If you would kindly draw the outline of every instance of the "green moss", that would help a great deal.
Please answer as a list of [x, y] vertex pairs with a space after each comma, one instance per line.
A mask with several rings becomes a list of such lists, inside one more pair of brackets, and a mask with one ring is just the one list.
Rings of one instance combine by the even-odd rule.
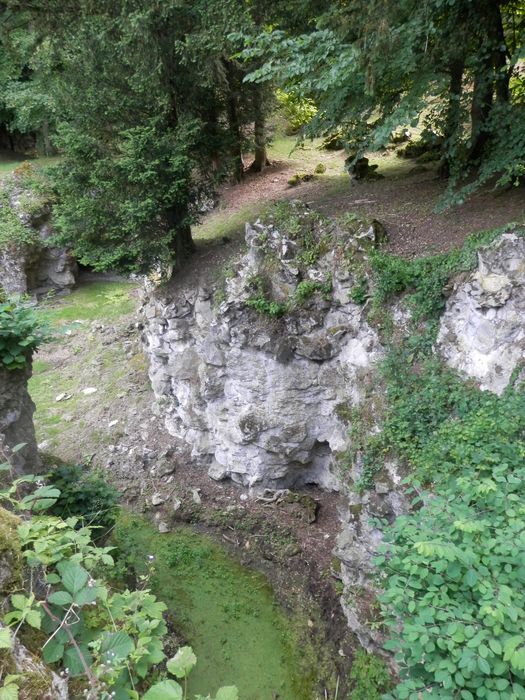
[[22, 567], [23, 563], [19, 539], [17, 529], [20, 523], [20, 519], [0, 506], [0, 566], [1, 576], [0, 595], [6, 596], [16, 590], [21, 586], [22, 578]]
[[40, 239], [36, 230], [23, 224], [16, 212], [11, 208], [8, 196], [4, 193], [0, 193], [0, 249], [8, 248], [14, 245], [35, 245], [40, 243]]
[[[122, 554], [121, 563], [127, 571], [146, 572], [148, 555], [155, 556], [155, 572], [151, 580], [152, 588], [167, 604], [174, 617], [179, 633], [193, 646], [199, 662], [189, 681], [189, 696], [226, 684], [238, 685], [240, 697], [247, 699], [272, 698], [272, 693], [279, 697], [297, 700], [311, 700], [318, 670], [307, 647], [299, 653], [297, 640], [291, 623], [277, 607], [271, 590], [264, 577], [243, 567], [206, 537], [182, 528], [163, 536], [142, 520], [125, 515], [116, 526], [114, 540]], [[303, 656], [309, 660], [303, 664]]]

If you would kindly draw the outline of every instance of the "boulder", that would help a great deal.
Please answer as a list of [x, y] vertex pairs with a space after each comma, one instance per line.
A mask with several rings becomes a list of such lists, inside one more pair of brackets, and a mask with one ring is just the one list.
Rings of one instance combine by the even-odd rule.
[[479, 382], [481, 388], [500, 394], [507, 386], [514, 372], [525, 359], [525, 237], [513, 232], [502, 234], [493, 244], [479, 250], [477, 269], [466, 278], [460, 278], [454, 287], [441, 320], [437, 344], [438, 351], [448, 364], [466, 376]]

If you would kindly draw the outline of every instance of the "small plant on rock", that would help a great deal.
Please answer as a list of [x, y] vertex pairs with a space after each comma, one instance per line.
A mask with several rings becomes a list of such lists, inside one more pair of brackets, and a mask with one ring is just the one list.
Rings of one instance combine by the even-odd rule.
[[5, 301], [0, 303], [0, 368], [11, 370], [21, 369], [26, 366], [30, 359], [32, 352], [42, 344], [49, 340], [51, 335], [49, 328], [41, 319], [36, 311], [27, 303], [16, 301]]

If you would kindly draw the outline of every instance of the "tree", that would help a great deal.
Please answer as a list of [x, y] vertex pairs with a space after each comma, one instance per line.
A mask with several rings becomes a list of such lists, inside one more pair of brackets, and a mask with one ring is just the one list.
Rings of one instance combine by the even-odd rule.
[[185, 60], [184, 44], [196, 17], [191, 3], [169, 2], [84, 0], [68, 3], [35, 0], [30, 7], [29, 21], [48, 41], [56, 66], [51, 89], [60, 115], [56, 141], [64, 157], [55, 174], [59, 200], [55, 211], [60, 241], [73, 247], [80, 261], [99, 269], [117, 269], [127, 272], [148, 270], [160, 265], [179, 264], [192, 248], [191, 225], [197, 218], [203, 193], [209, 191], [219, 174], [210, 167], [212, 150], [220, 147], [223, 128], [216, 118], [210, 122], [215, 96], [209, 88], [205, 74]]
[[[522, 91], [523, 77], [518, 68], [525, 44], [524, 4], [522, 0], [483, 1], [465, 0], [432, 0], [428, 2], [379, 0], [347, 2], [341, 1], [327, 5], [307, 33], [271, 29], [253, 40], [244, 53], [247, 60], [263, 62], [261, 67], [250, 74], [249, 79], [259, 83], [274, 80], [300, 97], [313, 99], [319, 108], [309, 127], [308, 135], [324, 135], [342, 130], [348, 148], [358, 156], [365, 150], [384, 146], [397, 126], [417, 123], [422, 119], [443, 137], [443, 173], [452, 175], [452, 185], [464, 185], [473, 167], [479, 168], [478, 184], [489, 177], [483, 172], [500, 173], [500, 182], [511, 182], [522, 170], [525, 157], [523, 106], [517, 96]], [[495, 157], [495, 146], [501, 144], [498, 126], [503, 120], [505, 124], [513, 123], [514, 143], [519, 144], [504, 159]]]

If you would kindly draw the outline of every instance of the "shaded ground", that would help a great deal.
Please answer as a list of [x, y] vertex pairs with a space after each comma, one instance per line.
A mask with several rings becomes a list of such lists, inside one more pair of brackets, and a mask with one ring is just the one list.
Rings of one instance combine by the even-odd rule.
[[[384, 223], [390, 236], [389, 251], [409, 257], [444, 251], [460, 245], [472, 232], [500, 227], [510, 222], [525, 220], [525, 187], [515, 188], [505, 191], [494, 191], [489, 187], [484, 188], [461, 206], [452, 208], [441, 214], [435, 213], [434, 209], [445, 191], [446, 183], [437, 176], [435, 164], [417, 165], [416, 161], [398, 158], [393, 150], [371, 156], [370, 162], [379, 166], [378, 172], [385, 176], [380, 180], [352, 181], [343, 171], [344, 156], [342, 152], [333, 153], [319, 150], [319, 142], [314, 142], [288, 155], [295, 142], [289, 137], [278, 141], [271, 155], [274, 164], [261, 174], [248, 174], [242, 184], [223, 187], [219, 206], [205, 218], [201, 226], [196, 229], [196, 240], [208, 241], [226, 236], [233, 238], [241, 235], [245, 221], [252, 220], [263, 213], [268, 204], [280, 198], [301, 198], [330, 217], [350, 211], [373, 216]], [[297, 171], [312, 171], [318, 161], [326, 166], [326, 173], [296, 187], [290, 187], [287, 180]]]

